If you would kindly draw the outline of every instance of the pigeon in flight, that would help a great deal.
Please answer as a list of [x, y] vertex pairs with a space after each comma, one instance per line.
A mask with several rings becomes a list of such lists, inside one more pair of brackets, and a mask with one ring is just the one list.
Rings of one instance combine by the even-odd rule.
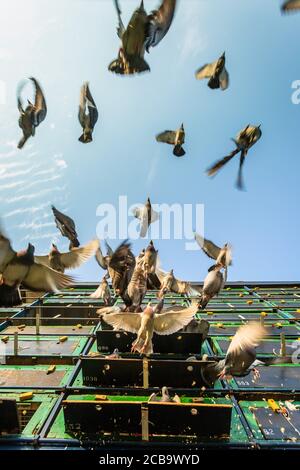
[[102, 317], [104, 321], [110, 325], [116, 330], [122, 330], [137, 334], [137, 338], [132, 345], [132, 352], [138, 351], [138, 353], [148, 355], [153, 353], [152, 337], [154, 332], [159, 335], [169, 335], [177, 332], [189, 323], [197, 312], [197, 304], [195, 303], [188, 307], [180, 310], [172, 310], [168, 309], [168, 312], [157, 313], [162, 308], [163, 302], [162, 301], [154, 307], [149, 304], [142, 313], [125, 313], [121, 312], [111, 313], [101, 313], [101, 309], [97, 311]]
[[237, 137], [233, 140], [237, 148], [234, 150], [227, 156], [217, 162], [207, 170], [208, 176], [213, 176], [227, 163], [236, 155], [240, 152], [239, 172], [238, 170], [237, 189], [243, 189], [242, 170], [244, 163], [246, 157], [249, 149], [260, 139], [262, 134], [260, 126], [254, 126], [248, 125], [242, 130], [238, 133]]
[[35, 130], [39, 125], [45, 118], [47, 113], [47, 108], [45, 98], [42, 90], [38, 82], [35, 78], [31, 77], [28, 79], [31, 80], [33, 84], [35, 91], [34, 103], [32, 103], [27, 99], [28, 105], [24, 108], [21, 95], [24, 87], [27, 82], [23, 81], [19, 86], [17, 92], [17, 99], [18, 109], [20, 113], [19, 122], [19, 127], [22, 129], [23, 135], [18, 144], [19, 149], [23, 148], [26, 142], [30, 137], [35, 135]]
[[99, 299], [103, 300], [105, 305], [108, 306], [111, 304], [111, 294], [108, 282], [107, 281], [107, 275], [108, 277], [107, 273], [102, 279], [99, 286], [95, 292], [90, 295], [91, 298]]
[[121, 16], [121, 11], [118, 0], [114, 0], [119, 22], [117, 30], [117, 34], [121, 41], [121, 46], [118, 54], [118, 58], [111, 62], [108, 69], [116, 74], [129, 75], [150, 71], [150, 67], [144, 58], [145, 51], [149, 52], [150, 47], [155, 47], [163, 38], [167, 33], [171, 25], [174, 16], [176, 5], [176, 0], [162, 0], [159, 8], [153, 11], [149, 15], [145, 10], [144, 5], [144, 1], [142, 0], [139, 7], [135, 10], [126, 29], [123, 23]]
[[147, 292], [147, 274], [143, 266], [143, 258], [141, 258], [136, 264], [132, 274], [132, 276], [128, 285], [126, 293], [123, 299], [126, 305], [130, 311], [137, 312], [141, 312], [141, 305], [145, 296]]
[[104, 256], [101, 249], [100, 242], [95, 256], [96, 258], [96, 260], [99, 265], [103, 270], [107, 270], [108, 268], [109, 262], [113, 254], [113, 251], [107, 242], [106, 240], [105, 242], [107, 253], [107, 254], [108, 255]]
[[83, 143], [88, 143], [93, 140], [92, 135], [95, 125], [98, 119], [98, 111], [95, 103], [90, 91], [88, 82], [85, 82], [81, 88], [80, 97], [79, 112], [78, 116], [79, 122], [82, 127], [83, 131], [82, 135], [80, 136], [78, 140]]
[[[168, 273], [160, 269], [157, 269], [156, 272], [161, 284], [160, 290], [158, 294], [158, 298], [163, 298], [167, 292], [171, 292], [179, 294], [193, 294], [193, 290], [189, 282], [179, 280], [179, 279], [175, 278], [174, 274], [173, 269]], [[197, 294], [198, 296], [198, 291]]]
[[300, 0], [286, 0], [281, 7], [281, 11], [284, 13], [295, 12], [299, 10], [300, 10]]
[[148, 198], [146, 204], [142, 207], [137, 207], [133, 209], [133, 216], [138, 219], [140, 220], [140, 237], [145, 238], [149, 227], [151, 223], [153, 223], [159, 219], [159, 214], [155, 211], [153, 209], [151, 203], [150, 198]]
[[216, 89], [220, 88], [225, 91], [229, 85], [229, 75], [225, 67], [225, 51], [216, 61], [210, 64], [205, 65], [196, 71], [195, 75], [198, 80], [204, 79], [208, 79], [208, 86], [212, 89]]
[[[13, 297], [21, 299], [19, 294], [12, 294], [12, 289], [18, 291], [21, 284], [26, 288], [33, 291], [56, 292], [74, 283], [74, 279], [71, 277], [58, 272], [46, 266], [35, 261], [34, 254], [34, 246], [29, 244], [27, 250], [18, 252], [14, 251], [8, 238], [1, 232], [0, 235], [0, 271], [1, 275], [0, 304], [6, 306], [6, 301], [10, 302]], [[6, 291], [8, 294], [8, 300], [6, 300]]]
[[55, 270], [63, 273], [67, 269], [74, 269], [78, 267], [86, 261], [91, 257], [94, 256], [99, 246], [98, 240], [94, 240], [83, 246], [78, 248], [74, 248], [70, 251], [65, 253], [60, 252], [55, 244], [52, 244], [52, 248], [49, 254], [45, 256], [35, 256], [35, 261], [50, 267]]
[[52, 210], [55, 218], [55, 222], [57, 227], [60, 231], [63, 237], [67, 237], [70, 241], [69, 248], [71, 250], [74, 248], [79, 247], [80, 243], [79, 243], [75, 225], [74, 221], [68, 216], [64, 214], [58, 210], [53, 206], [52, 205]]
[[[225, 278], [227, 278], [227, 267], [232, 265], [232, 259], [231, 246], [227, 243], [221, 248], [216, 245], [211, 241], [207, 239], [196, 233], [195, 234], [195, 239], [198, 244], [205, 254], [210, 258], [216, 260], [216, 264], [220, 264], [226, 270], [226, 274]], [[216, 265], [214, 265], [208, 270], [211, 270]]]
[[169, 144], [174, 146], [173, 150], [173, 154], [177, 157], [181, 157], [185, 155], [185, 151], [182, 146], [184, 144], [185, 140], [185, 134], [184, 125], [182, 124], [180, 128], [178, 130], [174, 131], [167, 130], [156, 136], [157, 143], [158, 142], [160, 142]]

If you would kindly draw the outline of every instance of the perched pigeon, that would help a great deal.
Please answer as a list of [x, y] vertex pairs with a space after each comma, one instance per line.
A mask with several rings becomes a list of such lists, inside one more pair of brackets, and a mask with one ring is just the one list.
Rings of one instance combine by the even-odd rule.
[[198, 80], [204, 79], [208, 78], [208, 86], [212, 89], [216, 89], [220, 88], [225, 91], [229, 85], [229, 76], [227, 71], [225, 67], [225, 51], [219, 59], [214, 62], [210, 64], [206, 64], [197, 71], [195, 75]]
[[185, 132], [183, 123], [179, 129], [175, 131], [167, 130], [156, 136], [157, 143], [158, 142], [160, 142], [169, 144], [174, 146], [173, 153], [176, 157], [180, 157], [184, 156], [186, 152], [185, 151], [182, 146], [184, 144], [185, 140]]
[[78, 140], [83, 143], [88, 143], [93, 140], [92, 135], [95, 125], [98, 119], [98, 112], [97, 108], [90, 91], [88, 82], [85, 82], [81, 88], [80, 97], [79, 112], [78, 116], [79, 122], [83, 129], [83, 133]]
[[133, 209], [133, 216], [138, 219], [140, 220], [140, 236], [144, 238], [146, 235], [149, 227], [151, 223], [153, 223], [159, 219], [159, 214], [155, 211], [153, 209], [151, 203], [150, 198], [148, 198], [146, 204], [142, 207], [137, 207]]
[[48, 266], [55, 270], [63, 273], [67, 269], [73, 269], [78, 267], [86, 261], [95, 254], [99, 244], [98, 240], [94, 240], [83, 246], [78, 248], [74, 248], [70, 251], [65, 253], [60, 252], [55, 244], [52, 244], [52, 248], [49, 254], [45, 256], [35, 256], [35, 261]]
[[168, 388], [165, 385], [161, 390], [161, 397], [158, 396], [158, 393], [152, 393], [149, 398], [148, 401], [149, 402], [156, 402], [175, 403], [181, 403], [181, 401], [178, 395], [176, 393], [173, 398], [170, 397]]
[[245, 157], [246, 157], [249, 149], [260, 139], [262, 134], [260, 126], [251, 126], [249, 125], [242, 130], [241, 130], [234, 141], [237, 148], [234, 150], [227, 156], [217, 162], [211, 167], [207, 171], [208, 175], [211, 176], [215, 175], [218, 171], [236, 155], [241, 152], [240, 159], [238, 177], [237, 181], [237, 185], [238, 189], [243, 189], [242, 172], [242, 168], [244, 164]]
[[197, 311], [197, 304], [195, 303], [188, 307], [180, 310], [169, 310], [165, 313], [157, 313], [162, 307], [163, 303], [162, 301], [154, 307], [148, 305], [142, 313], [125, 313], [121, 312], [111, 313], [104, 313], [99, 310], [97, 311], [102, 317], [105, 322], [114, 327], [115, 330], [123, 330], [129, 332], [136, 333], [137, 337], [132, 346], [132, 352], [137, 352], [148, 355], [153, 353], [152, 337], [154, 332], [159, 335], [169, 335], [178, 331], [188, 324], [192, 319]]
[[220, 264], [215, 264], [210, 270], [205, 278], [201, 294], [201, 298], [199, 304], [199, 309], [204, 309], [208, 303], [213, 297], [217, 296], [224, 286], [224, 282], [225, 282], [223, 274], [221, 273], [222, 265]]
[[300, 10], [300, 0], [286, 0], [281, 7], [281, 11], [284, 13], [291, 12], [295, 12], [299, 10]]
[[8, 238], [2, 233], [0, 233], [0, 273], [2, 273], [0, 295], [0, 303], [3, 307], [14, 299], [21, 299], [17, 292], [14, 294], [12, 289], [18, 290], [21, 284], [25, 287], [31, 290], [50, 292], [58, 292], [59, 290], [68, 286], [74, 282], [73, 278], [58, 272], [45, 265], [36, 262], [34, 258], [34, 249], [33, 245], [29, 244], [27, 250], [16, 253], [13, 249]]
[[20, 149], [24, 146], [26, 142], [30, 137], [35, 135], [35, 130], [39, 125], [45, 118], [47, 113], [47, 110], [45, 98], [41, 88], [38, 82], [35, 78], [31, 77], [30, 78], [34, 86], [35, 92], [34, 104], [27, 99], [28, 103], [25, 109], [24, 109], [22, 101], [21, 94], [26, 83], [24, 80], [19, 86], [17, 92], [17, 99], [18, 109], [20, 113], [19, 121], [19, 125], [23, 132], [23, 136], [20, 140], [18, 144], [18, 148]]
[[89, 296], [92, 298], [99, 299], [103, 300], [105, 305], [109, 306], [111, 303], [111, 294], [108, 282], [107, 281], [107, 275], [105, 275], [96, 291]]
[[144, 58], [145, 51], [149, 52], [150, 47], [154, 47], [161, 41], [168, 31], [171, 25], [174, 16], [176, 4], [176, 0], [162, 0], [159, 8], [151, 13], [147, 14], [144, 7], [144, 1], [142, 0], [139, 7], [134, 12], [126, 29], [121, 18], [121, 11], [118, 0], [114, 0], [115, 6], [117, 11], [119, 24], [117, 30], [118, 37], [121, 39], [121, 46], [119, 50], [118, 58], [111, 62], [109, 66], [109, 70], [117, 74], [130, 75], [151, 70]]
[[221, 248], [216, 245], [211, 241], [207, 239], [196, 233], [195, 234], [195, 239], [200, 247], [207, 256], [212, 259], [216, 260], [216, 264], [221, 264], [225, 268], [232, 264], [232, 260], [231, 249], [230, 245], [227, 243]]
[[173, 269], [168, 273], [161, 270], [157, 268], [156, 273], [161, 283], [160, 291], [159, 292], [158, 297], [161, 298], [168, 292], [173, 292], [179, 294], [192, 294], [193, 290], [189, 282], [179, 280], [175, 278], [174, 274]]
[[60, 231], [62, 235], [63, 236], [68, 238], [70, 242], [69, 247], [70, 250], [74, 248], [79, 247], [80, 243], [79, 243], [75, 225], [74, 221], [68, 216], [64, 214], [58, 210], [53, 206], [52, 205], [52, 210], [55, 218], [55, 222], [57, 227]]

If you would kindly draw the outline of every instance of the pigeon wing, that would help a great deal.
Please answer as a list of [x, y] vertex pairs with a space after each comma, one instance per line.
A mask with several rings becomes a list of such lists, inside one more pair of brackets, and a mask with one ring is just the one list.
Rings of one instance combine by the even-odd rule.
[[195, 234], [195, 239], [198, 244], [207, 256], [213, 259], [217, 259], [221, 250], [221, 248], [216, 245], [211, 241], [207, 239], [196, 233]]
[[108, 266], [104, 256], [103, 255], [101, 250], [100, 243], [99, 245], [95, 255], [96, 260], [100, 267], [104, 270], [106, 270]]
[[258, 344], [263, 338], [265, 334], [265, 329], [261, 324], [256, 322], [251, 323], [247, 324], [240, 327], [235, 334], [230, 344], [225, 357], [231, 356], [235, 356], [239, 354], [243, 350], [255, 348]]
[[43, 291], [47, 292], [50, 291], [57, 292], [61, 289], [65, 288], [74, 283], [74, 278], [72, 277], [56, 271], [47, 266], [38, 263], [34, 263], [29, 269], [27, 274], [22, 283], [26, 287], [32, 290]]
[[157, 142], [161, 142], [173, 145], [175, 144], [176, 134], [176, 132], [174, 131], [167, 130], [157, 135], [156, 138]]
[[147, 17], [148, 22], [145, 45], [147, 51], [150, 47], [155, 47], [163, 38], [167, 33], [171, 25], [174, 16], [176, 5], [176, 0], [163, 0], [159, 8], [151, 12], [151, 14]]
[[137, 333], [141, 325], [141, 315], [137, 313], [128, 313], [118, 312], [116, 313], [105, 314], [101, 316], [105, 322], [111, 326], [116, 330], [122, 330], [133, 333]]
[[200, 68], [195, 72], [196, 79], [200, 80], [203, 79], [210, 78], [212, 75], [214, 71], [216, 64], [216, 62], [210, 64], [206, 64]]
[[224, 67], [219, 77], [220, 85], [220, 86], [222, 90], [226, 90], [228, 88], [229, 84], [229, 75], [225, 67]]
[[96, 254], [98, 247], [99, 249], [99, 244], [98, 240], [93, 240], [84, 246], [79, 248], [75, 248], [70, 251], [65, 253], [61, 253], [60, 259], [62, 263], [66, 269], [73, 269], [78, 267], [86, 261], [92, 256]]
[[197, 304], [193, 303], [190, 307], [183, 309], [179, 310], [172, 310], [165, 313], [156, 314], [154, 318], [154, 331], [159, 335], [169, 335], [175, 333], [181, 329], [185, 326], [191, 321], [198, 310]]
[[31, 77], [30, 78], [30, 79], [33, 83], [35, 87], [35, 93], [34, 114], [34, 124], [36, 127], [45, 119], [47, 112], [47, 110], [45, 98], [42, 90], [38, 82], [35, 78]]

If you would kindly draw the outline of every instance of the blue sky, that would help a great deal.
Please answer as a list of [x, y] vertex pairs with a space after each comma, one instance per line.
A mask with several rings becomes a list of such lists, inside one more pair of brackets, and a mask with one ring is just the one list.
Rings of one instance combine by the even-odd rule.
[[[59, 236], [53, 222], [51, 204], [71, 215], [77, 223], [79, 239], [83, 243], [95, 237], [97, 224], [96, 207], [102, 203], [117, 204], [119, 195], [127, 195], [129, 204], [145, 201], [149, 195], [153, 203], [205, 204], [205, 235], [219, 244], [229, 242], [233, 245], [234, 264], [229, 273], [229, 280], [297, 280], [299, 252], [299, 146], [300, 106], [292, 103], [292, 82], [300, 78], [299, 45], [300, 14], [281, 16], [279, 0], [179, 0], [177, 13], [168, 35], [146, 58], [152, 73], [134, 77], [121, 77], [108, 72], [107, 66], [117, 55], [119, 43], [116, 33], [117, 20], [112, 0], [11, 0], [2, 7], [0, 22], [1, 103], [0, 108], [0, 196], [2, 221], [16, 248], [21, 249], [31, 240], [39, 254], [47, 252], [52, 241], [56, 241], [62, 250], [67, 248], [67, 241]], [[20, 135], [16, 102], [16, 88], [20, 80], [33, 75], [40, 81], [47, 99], [48, 115], [37, 131], [21, 152], [15, 148]], [[261, 125], [263, 136], [247, 157], [244, 174], [247, 192], [238, 192], [234, 186], [237, 173], [237, 161], [232, 161], [212, 180], [203, 173], [209, 165], [233, 149], [231, 138], [248, 123]], [[200, 251], [185, 251], [185, 240], [156, 240], [163, 269], [174, 268], [176, 276], [182, 278], [202, 281], [210, 262]], [[87, 79], [99, 110], [99, 120], [95, 129], [93, 143], [84, 146], [78, 140], [81, 131], [77, 118], [80, 85]], [[194, 72], [198, 67], [217, 58], [225, 50], [231, 86], [225, 92], [210, 90], [205, 83], [194, 80]], [[155, 135], [166, 129], [176, 129], [183, 121], [186, 126], [186, 158], [173, 159], [170, 147], [156, 142]], [[97, 281], [102, 274], [95, 261], [91, 260], [75, 273], [79, 280]], [[128, 21], [139, 0], [120, 0], [124, 22]], [[148, 11], [157, 6], [158, 0], [144, 0]], [[136, 254], [148, 241], [133, 242]], [[111, 244], [114, 248], [120, 242], [114, 239]]]

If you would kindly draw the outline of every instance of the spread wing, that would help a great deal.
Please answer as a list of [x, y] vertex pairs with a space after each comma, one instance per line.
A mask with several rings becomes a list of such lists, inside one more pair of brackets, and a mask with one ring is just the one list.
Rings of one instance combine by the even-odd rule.
[[155, 315], [154, 320], [154, 330], [157, 334], [162, 335], [169, 335], [174, 333], [178, 331], [188, 324], [191, 321], [198, 310], [197, 304], [193, 303], [190, 307], [184, 309], [178, 310], [173, 310], [163, 313]]
[[146, 37], [145, 46], [148, 52], [150, 47], [155, 47], [163, 38], [167, 33], [171, 25], [172, 21], [174, 17], [176, 5], [176, 0], [163, 0], [160, 7], [156, 10], [152, 11], [150, 15], [148, 15], [148, 21]]
[[195, 72], [196, 79], [200, 80], [203, 79], [210, 78], [212, 75], [214, 71], [216, 65], [216, 61], [210, 64], [206, 64], [200, 68]]
[[198, 244], [203, 251], [209, 257], [216, 260], [221, 250], [221, 248], [216, 245], [211, 241], [207, 239], [196, 233], [195, 234], [195, 239]]
[[30, 77], [30, 79], [33, 83], [35, 87], [35, 92], [34, 113], [34, 124], [36, 127], [45, 119], [47, 112], [47, 108], [45, 98], [42, 90], [38, 82], [34, 77]]
[[300, 0], [288, 0], [283, 4], [281, 8], [282, 12], [290, 12], [298, 10], [300, 10]]
[[190, 291], [190, 284], [184, 281], [179, 280], [175, 278], [174, 279], [172, 283], [171, 288], [171, 289], [174, 293], [183, 294], [188, 294]]
[[122, 330], [133, 333], [137, 333], [141, 325], [141, 315], [137, 313], [128, 313], [119, 312], [115, 313], [106, 313], [101, 315], [103, 319], [106, 323], [110, 325], [116, 330]]
[[176, 132], [174, 131], [167, 130], [157, 135], [156, 138], [157, 142], [161, 142], [173, 145], [175, 144]]
[[220, 86], [222, 90], [226, 90], [228, 88], [229, 84], [229, 75], [225, 67], [224, 67], [219, 77], [220, 85]]
[[96, 260], [100, 267], [104, 270], [106, 270], [108, 266], [104, 256], [103, 255], [101, 250], [100, 243], [99, 245], [95, 255]]
[[122, 21], [121, 15], [122, 13], [119, 4], [118, 0], [114, 0], [114, 2], [118, 17], [118, 22], [117, 33], [119, 38], [122, 39], [122, 37], [125, 31], [125, 29], [124, 25]]
[[252, 349], [257, 346], [260, 341], [262, 340], [265, 335], [265, 329], [260, 323], [254, 322], [242, 326], [238, 329], [232, 340], [228, 349], [226, 355], [235, 356], [239, 354], [242, 350]]
[[20, 113], [24, 112], [23, 105], [22, 101], [21, 94], [23, 90], [23, 89], [27, 82], [26, 80], [22, 80], [19, 84], [17, 90], [17, 99], [18, 109]]
[[49, 267], [38, 263], [34, 263], [30, 268], [27, 275], [22, 282], [23, 285], [29, 289], [48, 292], [49, 291], [57, 292], [61, 289], [65, 288], [74, 283], [74, 278], [70, 276], [64, 274], [53, 270]]
[[99, 243], [98, 240], [93, 240], [84, 246], [79, 248], [75, 248], [70, 251], [66, 253], [61, 253], [60, 259], [62, 263], [66, 269], [73, 269], [78, 267], [86, 261], [92, 256], [94, 255], [99, 247]]
[[44, 255], [40, 256], [34, 256], [34, 259], [36, 263], [42, 264], [50, 267], [50, 264], [49, 255]]

